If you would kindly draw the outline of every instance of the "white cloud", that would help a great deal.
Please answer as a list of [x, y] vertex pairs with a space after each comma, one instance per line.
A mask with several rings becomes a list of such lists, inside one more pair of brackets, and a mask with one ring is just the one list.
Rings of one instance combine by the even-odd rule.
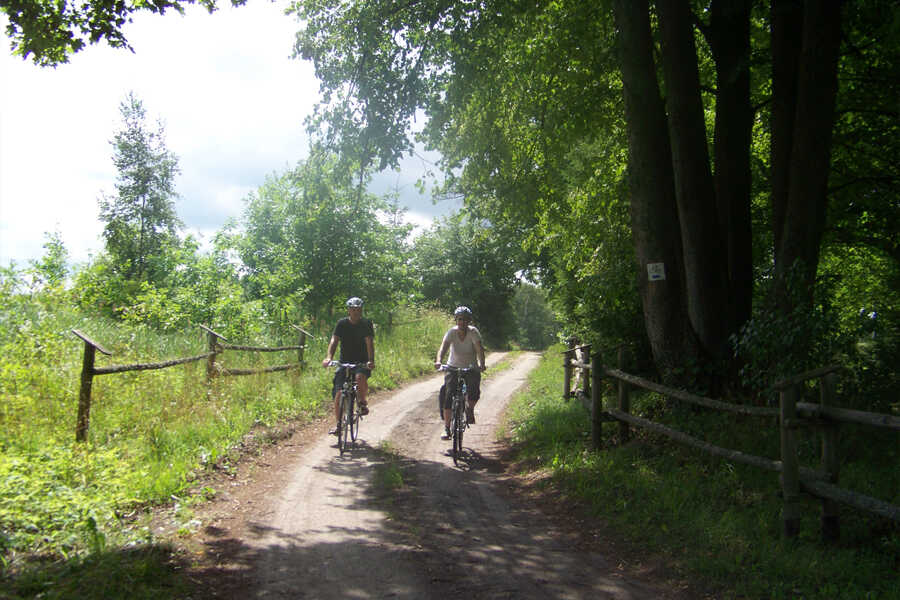
[[159, 118], [165, 123], [168, 148], [178, 156], [180, 167], [178, 212], [189, 227], [200, 229], [219, 226], [229, 217], [239, 215], [242, 198], [264, 180], [265, 174], [301, 160], [307, 148], [303, 120], [317, 99], [317, 85], [310, 64], [289, 58], [297, 22], [282, 13], [284, 4], [260, 2], [236, 9], [226, 5], [212, 15], [197, 7], [188, 7], [186, 15], [141, 15], [125, 30], [135, 54], [98, 45], [88, 48], [57, 69], [43, 69], [11, 56], [7, 46], [0, 55], [4, 83], [0, 104], [0, 265], [15, 260], [19, 263], [42, 255], [43, 233], [58, 229], [74, 260], [82, 260], [101, 247], [97, 200], [102, 192], [113, 192], [116, 173], [111, 161], [110, 139], [121, 125], [119, 105], [130, 90], [141, 99], [151, 119]]
[[[43, 254], [44, 233], [58, 230], [73, 260], [82, 262], [102, 247], [97, 201], [102, 192], [113, 193], [116, 176], [109, 141], [121, 126], [119, 106], [130, 90], [142, 101], [150, 119], [161, 119], [165, 125], [167, 148], [178, 156], [182, 173], [177, 182], [179, 216], [191, 231], [204, 233], [206, 238], [230, 217], [239, 217], [245, 196], [264, 182], [266, 176], [292, 167], [307, 154], [307, 141], [303, 121], [318, 99], [318, 86], [311, 64], [290, 58], [297, 22], [284, 14], [285, 1], [257, 2], [236, 9], [226, 3], [213, 15], [194, 5], [187, 8], [185, 17], [171, 11], [164, 16], [141, 14], [125, 31], [135, 53], [96, 45], [73, 56], [69, 64], [44, 70], [10, 55], [8, 45], [0, 50], [0, 70], [4, 82], [0, 94], [0, 265], [14, 260], [20, 265]], [[413, 183], [427, 167], [429, 160], [415, 157], [405, 160], [400, 172], [381, 175], [372, 190], [378, 194], [398, 190], [411, 220], [423, 223], [457, 208], [444, 203], [434, 206], [428, 196], [420, 196]]]

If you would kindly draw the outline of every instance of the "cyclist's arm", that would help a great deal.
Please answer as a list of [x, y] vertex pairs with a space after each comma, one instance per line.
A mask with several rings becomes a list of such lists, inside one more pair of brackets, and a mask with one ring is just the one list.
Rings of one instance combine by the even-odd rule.
[[323, 361], [323, 367], [328, 367], [330, 362], [332, 362], [334, 353], [337, 347], [339, 339], [336, 335], [333, 335], [328, 346], [325, 359]]
[[365, 339], [365, 343], [367, 351], [368, 359], [368, 368], [374, 368], [375, 359], [374, 342], [374, 338], [368, 335]]
[[442, 363], [443, 365], [444, 357], [447, 353], [448, 345], [449, 345], [447, 336], [445, 336], [440, 347], [436, 356], [435, 363], [435, 367], [439, 368]]
[[475, 339], [474, 342], [477, 354], [479, 366], [483, 372], [486, 368], [485, 355], [484, 349], [482, 343], [480, 339]]

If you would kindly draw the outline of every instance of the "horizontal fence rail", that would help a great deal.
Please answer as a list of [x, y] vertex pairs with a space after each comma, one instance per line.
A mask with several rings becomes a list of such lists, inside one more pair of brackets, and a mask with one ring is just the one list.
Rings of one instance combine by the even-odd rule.
[[215, 355], [215, 353], [206, 353], [200, 355], [156, 363], [121, 365], [102, 367], [95, 367], [93, 370], [94, 375], [120, 373], [130, 371], [138, 371], [160, 369], [169, 367], [203, 360]]
[[[839, 530], [837, 502], [893, 520], [900, 521], [900, 507], [838, 486], [837, 426], [842, 422], [896, 430], [900, 430], [900, 418], [890, 415], [833, 407], [838, 366], [828, 366], [792, 376], [776, 383], [772, 389], [779, 392], [779, 408], [733, 404], [668, 387], [625, 372], [624, 367], [624, 348], [618, 349], [618, 368], [604, 367], [592, 353], [589, 345], [571, 347], [564, 351], [564, 383], [563, 398], [578, 398], [591, 413], [592, 441], [595, 449], [602, 447], [602, 423], [612, 421], [618, 421], [621, 441], [629, 440], [631, 425], [656, 432], [678, 442], [725, 459], [780, 473], [783, 501], [783, 531], [788, 538], [798, 535], [800, 511], [799, 495], [801, 491], [822, 500], [822, 534], [829, 542], [838, 538]], [[781, 460], [776, 460], [714, 445], [667, 426], [630, 414], [630, 388], [640, 388], [695, 405], [749, 417], [777, 418], [781, 441]], [[816, 427], [822, 434], [821, 470], [800, 467], [797, 452], [797, 430], [802, 427]], [[800, 386], [811, 380], [819, 380], [820, 403], [798, 402]], [[604, 408], [600, 385], [602, 376], [617, 380], [615, 405]]]
[[[299, 327], [291, 325], [299, 334], [299, 344], [289, 346], [269, 347], [229, 344], [225, 338], [205, 325], [199, 325], [207, 334], [207, 353], [160, 362], [95, 367], [96, 352], [109, 356], [113, 355], [101, 345], [79, 330], [73, 328], [72, 333], [84, 341], [84, 350], [82, 370], [80, 380], [78, 415], [76, 425], [76, 441], [81, 442], [87, 439], [89, 428], [93, 377], [99, 375], [168, 368], [173, 366], [206, 360], [206, 374], [207, 384], [216, 376], [236, 376], [262, 374], [279, 372], [302, 368], [304, 363], [303, 356], [307, 338], [313, 339], [312, 335]], [[237, 351], [270, 352], [298, 351], [297, 362], [276, 366], [251, 369], [225, 368], [214, 359], [226, 350]]]

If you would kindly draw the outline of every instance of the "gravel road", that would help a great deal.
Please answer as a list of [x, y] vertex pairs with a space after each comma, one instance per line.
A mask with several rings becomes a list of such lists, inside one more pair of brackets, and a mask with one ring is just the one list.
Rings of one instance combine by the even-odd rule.
[[[504, 356], [491, 354], [474, 423], [464, 439], [465, 457], [457, 468], [448, 452], [451, 442], [439, 439], [443, 426], [437, 411], [437, 394], [443, 375], [438, 373], [399, 390], [373, 397], [370, 414], [362, 420], [356, 446], [341, 458], [335, 445], [336, 437], [319, 434], [303, 444], [286, 444], [266, 464], [251, 493], [236, 491], [219, 499], [219, 516], [207, 529], [207, 553], [222, 553], [221, 577], [211, 591], [213, 597], [292, 599], [378, 598], [597, 599], [642, 599], [674, 597], [656, 580], [630, 577], [592, 544], [587, 549], [570, 533], [559, 531], [541, 511], [507, 492], [494, 431], [512, 394], [521, 387], [540, 356], [528, 353], [519, 355], [510, 367], [492, 372], [490, 367]], [[229, 510], [242, 514], [238, 520]]]

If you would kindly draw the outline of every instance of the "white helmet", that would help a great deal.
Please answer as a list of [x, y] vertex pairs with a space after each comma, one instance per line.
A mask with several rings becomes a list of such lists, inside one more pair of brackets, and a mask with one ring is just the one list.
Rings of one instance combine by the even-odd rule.
[[454, 316], [458, 318], [458, 317], [462, 316], [466, 317], [470, 319], [472, 318], [472, 310], [465, 306], [458, 306], [454, 312]]
[[350, 297], [346, 302], [347, 307], [352, 308], [359, 308], [363, 306], [363, 300], [358, 297]]

